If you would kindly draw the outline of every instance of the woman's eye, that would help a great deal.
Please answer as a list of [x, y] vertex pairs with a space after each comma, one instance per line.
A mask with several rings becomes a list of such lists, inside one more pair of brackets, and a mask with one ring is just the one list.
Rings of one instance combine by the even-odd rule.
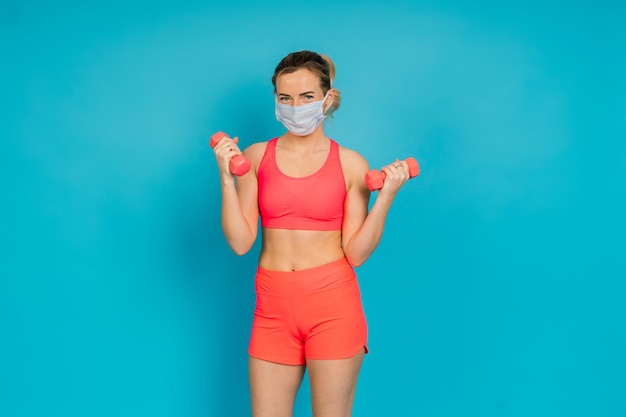
[[306, 95], [305, 98], [307, 100], [312, 100], [314, 98], [313, 95]]
[[285, 96], [279, 98], [279, 100], [283, 102], [285, 102], [289, 101], [289, 97], [283, 97]]

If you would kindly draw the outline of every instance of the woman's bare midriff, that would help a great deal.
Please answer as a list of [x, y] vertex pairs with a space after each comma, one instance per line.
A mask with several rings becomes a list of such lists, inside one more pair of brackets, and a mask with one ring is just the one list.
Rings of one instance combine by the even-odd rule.
[[341, 231], [318, 231], [278, 229], [264, 228], [262, 232], [262, 247], [258, 265], [267, 270], [284, 271], [295, 271], [320, 266], [345, 257], [341, 244]]

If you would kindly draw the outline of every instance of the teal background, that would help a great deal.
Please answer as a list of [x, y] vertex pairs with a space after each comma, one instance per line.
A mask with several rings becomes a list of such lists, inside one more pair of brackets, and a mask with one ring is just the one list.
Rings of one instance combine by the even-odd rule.
[[[370, 348], [360, 376], [354, 416], [607, 416], [626, 416], [625, 244], [626, 112], [626, 5], [617, 1], [549, 2], [441, 1], [288, 2], [112, 1], [100, 4], [63, 0], [56, 3], [5, 1], [0, 4], [0, 164], [2, 187], [0, 228], [0, 416], [249, 416], [246, 352], [254, 300], [253, 277], [260, 245], [241, 258], [230, 252], [221, 233], [219, 179], [208, 139], [218, 129], [239, 137], [243, 146], [280, 134], [283, 128], [274, 120], [271, 78], [274, 66], [288, 51], [310, 49], [330, 55], [338, 69], [335, 85], [343, 94], [342, 108], [325, 124], [329, 135], [363, 155], [376, 169], [398, 157], [416, 156], [423, 173], [404, 187], [392, 207], [380, 247], [358, 272], [370, 329]], [[295, 416], [310, 416], [306, 381], [297, 401]]]

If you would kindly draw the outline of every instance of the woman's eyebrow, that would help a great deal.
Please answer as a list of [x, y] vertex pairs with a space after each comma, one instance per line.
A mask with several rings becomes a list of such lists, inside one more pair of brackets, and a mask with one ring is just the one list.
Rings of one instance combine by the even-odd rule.
[[[297, 94], [300, 96], [310, 95], [314, 95], [316, 93], [313, 91], [309, 91], [301, 93]], [[283, 93], [277, 93], [278, 96], [291, 97], [289, 94]]]

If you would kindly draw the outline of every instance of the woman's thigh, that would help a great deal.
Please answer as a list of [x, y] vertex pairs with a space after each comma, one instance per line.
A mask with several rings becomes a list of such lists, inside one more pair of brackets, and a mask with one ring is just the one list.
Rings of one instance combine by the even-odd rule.
[[266, 361], [252, 357], [249, 357], [249, 378], [251, 397], [253, 417], [291, 417], [297, 392], [301, 384], [305, 370], [304, 366], [287, 365]]
[[365, 352], [364, 349], [352, 358], [345, 359], [327, 360], [307, 360], [307, 365], [309, 374], [311, 389], [312, 408], [314, 417], [347, 417], [351, 416], [357, 381], [359, 373]]

